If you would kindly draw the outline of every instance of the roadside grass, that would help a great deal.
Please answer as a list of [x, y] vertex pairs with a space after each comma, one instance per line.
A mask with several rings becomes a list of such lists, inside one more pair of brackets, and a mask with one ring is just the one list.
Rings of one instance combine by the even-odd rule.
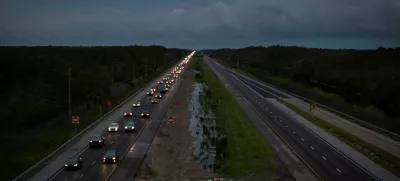
[[[276, 178], [276, 171], [279, 169], [275, 159], [275, 155], [267, 142], [256, 129], [239, 105], [213, 73], [211, 69], [207, 67], [201, 59], [201, 57], [194, 57], [195, 63], [201, 65], [202, 76], [195, 79], [201, 79], [201, 81], [208, 86], [207, 95], [209, 102], [207, 102], [212, 109], [216, 118], [217, 130], [226, 137], [225, 141], [219, 141], [216, 146], [217, 148], [217, 163], [216, 165], [217, 173], [225, 177], [236, 178], [245, 178], [249, 176], [260, 178], [264, 180], [269, 180], [269, 178]], [[195, 65], [196, 69], [200, 66]]]
[[286, 106], [291, 109], [304, 118], [312, 122], [316, 125], [323, 129], [340, 140], [344, 142], [370, 159], [384, 168], [388, 170], [394, 174], [400, 177], [400, 166], [399, 168], [400, 159], [397, 157], [376, 146], [366, 142], [359, 138], [333, 125], [328, 122], [321, 119], [315, 116], [313, 117], [311, 113], [304, 111], [289, 103], [281, 99], [276, 99], [280, 102]]
[[[70, 122], [73, 120], [64, 120], [66, 121], [51, 128], [53, 129], [44, 130], [36, 136], [31, 138], [27, 134], [27, 142], [22, 144], [25, 144], [27, 149], [15, 151], [13, 156], [4, 158], [8, 165], [3, 168], [4, 173], [9, 173], [1, 177], [6, 180], [11, 180], [52, 152], [71, 138], [76, 135], [74, 131], [74, 125]], [[136, 92], [142, 87], [175, 64], [171, 64], [161, 70], [146, 77], [139, 81], [135, 86], [128, 88], [128, 90], [123, 93], [113, 96], [109, 96], [107, 100], [113, 102], [114, 106], [123, 101]], [[99, 105], [93, 106], [89, 109], [83, 112], [80, 116], [80, 122], [77, 126], [77, 133], [78, 133], [84, 129], [109, 111], [105, 102], [101, 114]]]

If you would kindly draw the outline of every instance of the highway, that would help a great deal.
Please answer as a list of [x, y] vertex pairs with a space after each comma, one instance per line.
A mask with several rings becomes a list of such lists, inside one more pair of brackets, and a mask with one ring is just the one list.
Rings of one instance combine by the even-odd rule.
[[376, 177], [365, 171], [361, 166], [357, 165], [325, 142], [291, 117], [270, 103], [264, 98], [275, 98], [275, 96], [252, 85], [233, 75], [219, 65], [205, 57], [207, 63], [220, 75], [224, 77], [228, 84], [245, 98], [259, 114], [284, 140], [316, 173], [322, 180], [332, 181], [341, 180], [360, 180], [367, 181], [378, 180]]
[[[106, 139], [104, 148], [85, 148], [79, 155], [83, 161], [83, 167], [77, 170], [65, 170], [62, 168], [47, 180], [56, 181], [62, 181], [85, 180], [95, 181], [102, 180], [108, 180], [112, 174], [119, 166], [119, 162], [123, 161], [125, 156], [129, 151], [131, 147], [136, 147], [135, 151], [144, 150], [143, 155], [143, 160], [158, 128], [172, 100], [172, 96], [169, 94], [174, 94], [179, 85], [180, 75], [171, 85], [168, 92], [162, 96], [162, 99], [158, 99], [158, 103], [151, 103], [151, 100], [154, 99], [154, 95], [149, 96], [144, 94], [137, 100], [134, 102], [140, 102], [142, 106], [138, 107], [129, 106], [129, 108], [125, 108], [124, 112], [132, 112], [133, 116], [131, 117], [124, 117], [122, 114], [115, 122], [119, 123], [120, 128], [118, 132], [109, 132], [105, 130], [100, 133]], [[120, 161], [116, 164], [104, 164], [102, 161], [103, 155], [105, 151], [110, 149], [115, 150], [119, 153]], [[136, 121], [136, 132], [124, 132], [125, 123], [129, 121]], [[119, 167], [123, 168], [140, 167], [141, 162], [127, 162]], [[141, 118], [140, 114], [142, 109], [147, 109], [150, 114], [150, 118]], [[147, 145], [142, 145], [143, 141], [146, 141]], [[138, 138], [139, 144], [134, 144]], [[162, 109], [158, 110], [160, 106]]]
[[[62, 170], [51, 179], [49, 180], [56, 181], [61, 181], [84, 180], [104, 180], [111, 172], [115, 166], [115, 164], [102, 164], [102, 157], [104, 152], [109, 149], [114, 149], [119, 152], [120, 156], [128, 149], [130, 145], [136, 138], [139, 131], [149, 122], [149, 118], [141, 118], [140, 114], [141, 108], [147, 108], [150, 113], [154, 111], [159, 104], [153, 104], [149, 101], [155, 97], [153, 96], [145, 96], [140, 100], [141, 104], [141, 107], [133, 107], [125, 112], [132, 112], [134, 116], [130, 117], [122, 117], [115, 122], [118, 122], [120, 126], [120, 130], [117, 132], [110, 132], [106, 131], [102, 134], [106, 139], [106, 145], [102, 148], [89, 148], [84, 151], [80, 156], [83, 160], [83, 167], [78, 170], [69, 170], [71, 171]], [[133, 121], [134, 119], [136, 122], [136, 132], [124, 132], [123, 128], [127, 121]]]

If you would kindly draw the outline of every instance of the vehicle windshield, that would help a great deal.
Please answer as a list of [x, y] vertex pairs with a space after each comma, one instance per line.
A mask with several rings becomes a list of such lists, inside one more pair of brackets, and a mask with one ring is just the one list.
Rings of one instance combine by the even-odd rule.
[[142, 110], [142, 113], [147, 114], [149, 112], [146, 110]]
[[135, 126], [135, 122], [128, 122], [127, 121], [126, 126]]
[[74, 164], [78, 163], [78, 158], [68, 158], [66, 162], [68, 164]]
[[112, 123], [111, 126], [118, 126], [118, 124], [116, 123]]
[[91, 135], [90, 140], [100, 140], [102, 138], [99, 136], [92, 136]]
[[115, 151], [107, 151], [105, 155], [107, 157], [115, 157], [116, 153]]

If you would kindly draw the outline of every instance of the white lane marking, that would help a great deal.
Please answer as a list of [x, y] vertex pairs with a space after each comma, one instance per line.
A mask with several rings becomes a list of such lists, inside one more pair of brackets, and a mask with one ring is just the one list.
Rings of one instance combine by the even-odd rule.
[[310, 148], [314, 150], [314, 147], [313, 146], [309, 146], [312, 147]]
[[82, 178], [84, 174], [81, 174], [79, 178]]
[[272, 112], [269, 113], [272, 114]]
[[277, 116], [273, 116], [276, 118], [277, 118]]
[[294, 134], [297, 134], [295, 133], [297, 132], [293, 131]]
[[265, 109], [268, 110], [268, 108]]
[[278, 120], [281, 122], [282, 122], [282, 120]]
[[93, 165], [97, 162], [95, 161], [93, 161], [92, 164]]
[[55, 172], [57, 173], [53, 175], [49, 180], [49, 181], [54, 179], [59, 173], [60, 173], [65, 169], [61, 169], [64, 167], [62, 165], [62, 167], [59, 171]]
[[288, 127], [288, 125], [285, 126]]
[[114, 142], [111, 142], [112, 145]]
[[340, 174], [342, 171], [340, 169], [336, 168], [336, 169]]
[[323, 155], [322, 158], [326, 161], [327, 160]]
[[302, 141], [305, 141], [303, 140], [305, 139], [301, 138]]
[[120, 136], [120, 134], [117, 134], [117, 136]]

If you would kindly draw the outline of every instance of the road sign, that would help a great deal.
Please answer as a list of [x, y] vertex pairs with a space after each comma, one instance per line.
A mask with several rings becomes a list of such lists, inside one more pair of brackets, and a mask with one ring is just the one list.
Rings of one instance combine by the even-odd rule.
[[317, 105], [314, 103], [311, 104], [311, 109], [313, 110], [317, 109]]
[[168, 119], [168, 123], [173, 124], [175, 120], [174, 117], [169, 117]]
[[78, 124], [79, 122], [79, 116], [73, 116], [72, 119], [72, 123], [74, 124]]
[[214, 181], [223, 181], [223, 178], [214, 178]]

